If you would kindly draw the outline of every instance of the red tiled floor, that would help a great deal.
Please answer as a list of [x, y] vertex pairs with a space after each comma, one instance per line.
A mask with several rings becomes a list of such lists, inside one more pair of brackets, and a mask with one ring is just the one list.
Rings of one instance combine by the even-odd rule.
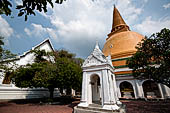
[[[29, 103], [23, 104], [17, 104], [13, 102], [0, 102], [0, 113], [72, 113], [73, 109], [74, 106], [77, 105], [78, 101], [76, 101], [70, 104], [64, 105], [47, 105], [33, 104]], [[128, 100], [122, 100], [122, 101], [125, 105], [126, 103], [127, 113], [170, 113], [170, 101], [150, 101]]]
[[75, 103], [74, 103], [66, 105], [47, 105], [31, 104], [20, 104], [5, 102], [0, 102], [0, 113], [72, 113], [73, 109], [73, 106], [77, 104]]
[[146, 101], [132, 100], [134, 101], [130, 100], [122, 100], [122, 101], [126, 106], [127, 113], [170, 113], [170, 101]]

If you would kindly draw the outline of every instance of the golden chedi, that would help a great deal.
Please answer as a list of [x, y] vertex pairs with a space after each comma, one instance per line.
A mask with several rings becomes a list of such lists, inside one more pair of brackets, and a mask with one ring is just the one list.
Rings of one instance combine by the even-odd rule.
[[[121, 16], [119, 12], [116, 7], [114, 7], [113, 18], [113, 22], [112, 29], [110, 34], [108, 34], [108, 39], [107, 37], [106, 42], [103, 49], [103, 52], [105, 56], [111, 55], [113, 66], [116, 68], [121, 68], [126, 67], [126, 60], [136, 52], [136, 48], [135, 47], [144, 37], [144, 36], [138, 33], [131, 31], [130, 30], [129, 26], [127, 25]], [[126, 73], [128, 72], [123, 72]]]

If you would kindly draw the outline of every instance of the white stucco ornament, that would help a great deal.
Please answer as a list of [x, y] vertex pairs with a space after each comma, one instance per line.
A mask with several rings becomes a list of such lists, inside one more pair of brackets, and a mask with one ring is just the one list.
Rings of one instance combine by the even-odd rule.
[[109, 63], [109, 61], [104, 55], [100, 49], [98, 44], [96, 41], [96, 45], [93, 51], [90, 56], [89, 55], [83, 64], [83, 67], [91, 66], [103, 64], [101, 63]]

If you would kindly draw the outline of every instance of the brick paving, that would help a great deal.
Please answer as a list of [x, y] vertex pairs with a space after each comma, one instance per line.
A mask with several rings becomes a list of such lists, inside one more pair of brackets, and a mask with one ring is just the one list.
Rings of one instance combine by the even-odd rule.
[[0, 113], [70, 113], [72, 112], [72, 108], [69, 107], [65, 105], [61, 106], [53, 105], [31, 105], [27, 104], [23, 105], [9, 104], [11, 105], [4, 106], [0, 108]]
[[72, 104], [60, 105], [56, 105], [42, 104], [44, 105], [39, 104], [35, 103], [37, 104], [32, 103], [20, 104], [12, 102], [0, 102], [0, 113], [72, 113], [73, 109], [74, 106], [77, 105], [78, 101], [74, 102], [70, 103]]
[[[47, 104], [31, 103], [18, 103], [9, 101], [7, 102], [0, 102], [0, 113], [72, 113], [73, 111], [73, 107], [79, 103], [79, 101], [74, 101], [70, 104], [60, 105], [51, 105]], [[121, 100], [125, 105], [126, 103], [127, 113], [170, 113], [170, 101], [154, 101], [132, 100]]]
[[149, 101], [139, 100], [141, 101], [137, 100], [122, 100], [122, 101], [126, 106], [127, 113], [170, 113], [170, 101], [162, 101], [164, 100], [159, 101], [155, 100], [153, 101]]

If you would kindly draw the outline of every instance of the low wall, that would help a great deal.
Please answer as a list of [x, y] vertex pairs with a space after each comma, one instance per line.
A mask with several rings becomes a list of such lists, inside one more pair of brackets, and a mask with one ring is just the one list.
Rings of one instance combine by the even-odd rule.
[[[49, 93], [48, 89], [44, 88], [19, 88], [14, 86], [16, 85], [10, 84], [0, 84], [0, 99], [27, 99], [36, 98], [40, 98], [49, 97]], [[60, 96], [60, 94], [58, 90], [56, 88], [54, 92], [54, 97], [56, 97]]]

